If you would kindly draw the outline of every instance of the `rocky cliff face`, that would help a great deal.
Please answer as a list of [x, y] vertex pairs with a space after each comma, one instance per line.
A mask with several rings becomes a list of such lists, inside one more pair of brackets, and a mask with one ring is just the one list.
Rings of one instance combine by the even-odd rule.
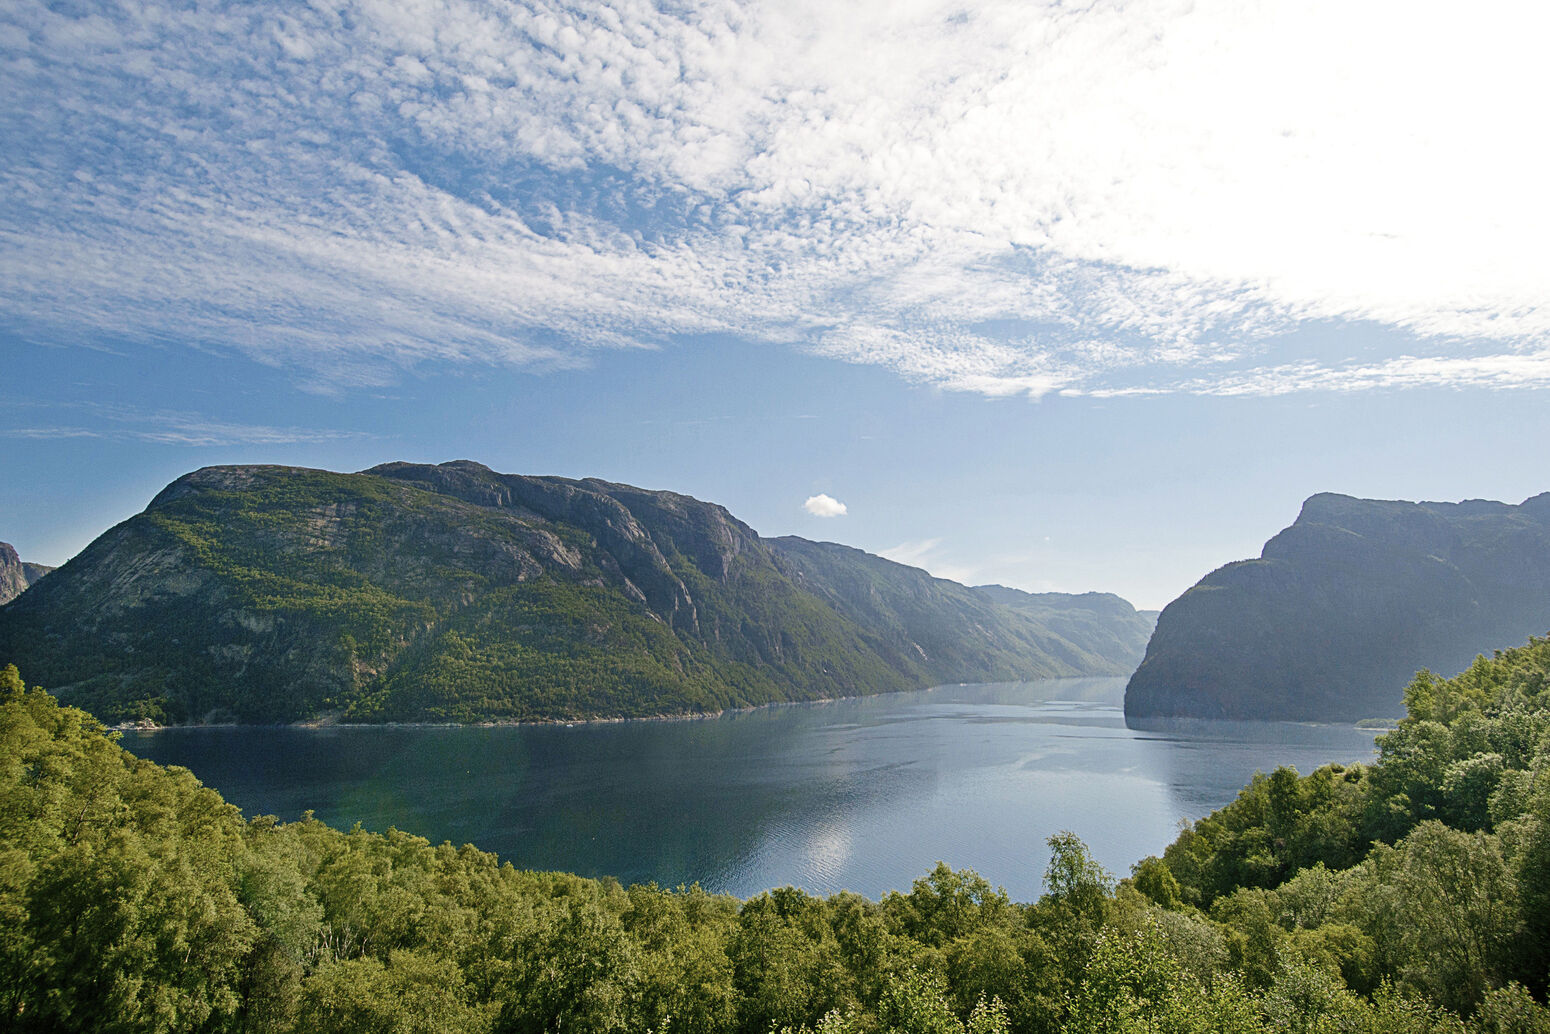
[[1022, 609], [856, 550], [798, 540], [764, 540], [723, 508], [685, 496], [598, 481], [499, 474], [474, 462], [434, 466], [394, 463], [353, 475], [278, 467], [217, 467], [194, 472], [166, 487], [143, 513], [117, 526], [0, 617], [0, 661], [105, 718], [292, 720], [330, 713], [361, 721], [573, 718], [715, 711], [726, 707], [913, 688], [948, 681], [1125, 672], [1139, 658], [1125, 650], [1137, 616], [1122, 601], [1101, 621], [1080, 606]]
[[1515, 506], [1497, 502], [1422, 503], [1364, 500], [1329, 493], [1308, 498], [1296, 522], [1268, 542], [1259, 559], [1231, 564], [1211, 573], [1162, 612], [1142, 663], [1126, 689], [1126, 715], [1344, 720], [1401, 714], [1401, 690], [1420, 667], [1451, 676], [1469, 665], [1477, 654], [1512, 646], [1550, 629], [1550, 496], [1547, 492]]
[[44, 565], [22, 561], [13, 546], [5, 542], [0, 542], [0, 607], [22, 594], [27, 588], [54, 569]]

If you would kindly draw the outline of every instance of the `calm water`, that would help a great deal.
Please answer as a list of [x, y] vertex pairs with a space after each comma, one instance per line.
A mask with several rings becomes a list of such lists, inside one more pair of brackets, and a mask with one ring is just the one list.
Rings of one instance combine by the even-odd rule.
[[308, 808], [334, 826], [397, 827], [438, 841], [472, 842], [523, 868], [552, 869], [672, 886], [690, 882], [742, 896], [789, 883], [819, 894], [848, 888], [871, 897], [908, 886], [940, 861], [976, 870], [1020, 901], [1039, 896], [1048, 835], [1069, 828], [1116, 874], [1170, 842], [1180, 823], [1228, 802], [1254, 771], [1288, 763], [1306, 772], [1328, 761], [1352, 762], [1370, 757], [1374, 734], [1345, 726], [1242, 722], [1182, 722], [1128, 730], [1120, 709], [1125, 679], [1103, 678], [966, 686], [820, 704], [784, 706], [702, 720], [492, 728], [266, 728], [180, 729], [124, 735], [123, 746], [154, 761], [185, 766], [245, 811], [294, 818]]

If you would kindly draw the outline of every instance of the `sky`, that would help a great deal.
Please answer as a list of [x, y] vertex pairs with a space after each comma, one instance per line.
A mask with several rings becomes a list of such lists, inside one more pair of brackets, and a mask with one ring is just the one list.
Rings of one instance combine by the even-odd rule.
[[59, 565], [182, 473], [208, 464], [265, 462], [357, 471], [383, 461], [475, 459], [501, 471], [603, 478], [715, 500], [761, 532], [842, 541], [955, 579], [1045, 591], [1111, 591], [1158, 609], [1216, 566], [1256, 554], [1315, 491], [1400, 499], [1522, 498], [1550, 489], [1550, 203], [1545, 194], [1548, 7], [1515, 2], [941, 2], [478, 3], [454, 0], [7, 2], [0, 15], [0, 391], [0, 535], [29, 560]]

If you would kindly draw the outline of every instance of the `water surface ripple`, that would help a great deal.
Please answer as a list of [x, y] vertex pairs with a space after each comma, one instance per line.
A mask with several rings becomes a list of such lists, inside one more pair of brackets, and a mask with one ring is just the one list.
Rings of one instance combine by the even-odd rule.
[[123, 746], [154, 761], [185, 766], [249, 814], [268, 813], [292, 820], [308, 809], [336, 827], [399, 828], [437, 841], [472, 842], [523, 868], [550, 869], [672, 886], [694, 882], [743, 897], [789, 883], [819, 894], [848, 889], [873, 897], [908, 886], [940, 861], [976, 870], [1020, 901], [1038, 897], [1050, 833], [1071, 829], [1117, 874], [1169, 843], [1180, 825], [1226, 803], [1255, 771], [1290, 763], [1305, 773], [1328, 761], [1353, 762], [1371, 757], [1374, 734], [1347, 726], [1257, 722], [1148, 722], [1145, 729], [1128, 729], [1120, 707], [1125, 679], [1104, 678], [961, 686], [826, 703], [775, 707], [699, 720], [486, 728], [386, 727], [172, 729], [124, 735]]

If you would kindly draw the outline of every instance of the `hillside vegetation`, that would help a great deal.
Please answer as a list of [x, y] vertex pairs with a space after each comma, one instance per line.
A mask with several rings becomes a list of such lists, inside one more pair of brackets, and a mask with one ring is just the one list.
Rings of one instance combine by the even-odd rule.
[[389, 464], [358, 475], [279, 467], [213, 467], [186, 475], [0, 613], [0, 663], [14, 662], [63, 698], [112, 722], [289, 721], [332, 715], [354, 722], [534, 720], [715, 712], [724, 708], [911, 689], [949, 682], [1128, 673], [1138, 661], [1152, 623], [1119, 598], [1014, 595], [1016, 605], [857, 550], [796, 539], [765, 540], [718, 505], [601, 481], [503, 475], [471, 462], [435, 465]]
[[1287, 768], [1254, 779], [1231, 805], [1199, 822], [1117, 884], [1070, 834], [1055, 834], [1041, 900], [1017, 904], [973, 873], [942, 867], [880, 901], [782, 888], [748, 899], [515, 870], [473, 847], [436, 846], [404, 832], [337, 831], [313, 820], [246, 819], [188, 773], [132, 758], [90, 717], [24, 685], [13, 667], [0, 674], [0, 1027], [36, 1031], [697, 1032], [868, 1034], [1360, 1032], [1518, 1034], [1550, 1030], [1544, 999], [1550, 932], [1550, 640], [1535, 640], [1445, 680], [1423, 673], [1405, 691], [1409, 713], [1370, 767], [1327, 767], [1303, 778]]
[[1454, 503], [1376, 501], [1324, 493], [1307, 499], [1295, 523], [1267, 542], [1260, 558], [1233, 563], [1212, 572], [1164, 610], [1126, 693], [1126, 715], [1342, 721], [1401, 714], [1399, 688], [1419, 666], [1450, 675], [1464, 670], [1478, 654], [1509, 647], [1550, 630], [1550, 492], [1515, 505], [1478, 500]]

